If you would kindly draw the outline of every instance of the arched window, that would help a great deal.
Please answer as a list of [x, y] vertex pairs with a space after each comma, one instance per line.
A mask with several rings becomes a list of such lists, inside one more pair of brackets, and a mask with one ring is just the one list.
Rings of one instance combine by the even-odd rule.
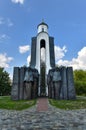
[[45, 49], [45, 40], [43, 38], [40, 42], [40, 48], [44, 47]]

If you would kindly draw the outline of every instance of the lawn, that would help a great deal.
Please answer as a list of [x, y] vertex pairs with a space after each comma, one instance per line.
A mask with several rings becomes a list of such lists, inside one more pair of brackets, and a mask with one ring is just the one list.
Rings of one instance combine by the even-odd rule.
[[[0, 96], [0, 109], [16, 110], [23, 110], [28, 108], [36, 104], [36, 100], [27, 100], [13, 101], [10, 99], [10, 96]], [[69, 110], [82, 109], [86, 109], [86, 97], [78, 96], [76, 100], [59, 100], [49, 99], [49, 103], [54, 106], [61, 109]]]
[[0, 109], [4, 109], [13, 110], [21, 110], [26, 109], [36, 104], [36, 100], [26, 100], [16, 101], [12, 101], [10, 97], [11, 96], [0, 96]]
[[84, 98], [80, 96], [79, 97], [78, 96], [76, 100], [59, 100], [49, 99], [49, 103], [54, 106], [58, 108], [68, 110], [81, 109], [86, 109], [86, 97]]

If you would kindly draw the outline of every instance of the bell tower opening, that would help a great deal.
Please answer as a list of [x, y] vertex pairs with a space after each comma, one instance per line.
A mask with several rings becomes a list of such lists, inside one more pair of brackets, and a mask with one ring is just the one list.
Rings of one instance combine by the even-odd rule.
[[45, 53], [46, 48], [45, 45], [45, 41], [43, 38], [40, 42], [40, 96], [46, 96], [46, 68], [45, 61], [46, 63], [45, 58], [46, 54]]

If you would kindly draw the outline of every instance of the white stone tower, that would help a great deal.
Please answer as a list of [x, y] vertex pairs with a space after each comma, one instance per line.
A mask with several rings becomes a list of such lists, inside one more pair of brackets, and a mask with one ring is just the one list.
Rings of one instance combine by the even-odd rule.
[[[37, 36], [32, 38], [31, 51], [31, 66], [32, 68], [36, 68], [38, 71], [40, 76], [41, 70], [40, 71], [41, 66], [41, 49], [42, 47], [45, 48], [45, 69], [46, 67], [45, 71], [46, 69], [45, 74], [45, 79], [48, 79], [46, 78], [49, 70], [50, 69], [54, 67], [55, 67], [55, 63], [54, 48], [54, 38], [49, 36], [48, 31], [48, 25], [45, 23], [44, 22], [40, 23], [37, 27], [38, 31], [37, 33]], [[48, 95], [48, 90], [47, 83], [45, 83], [46, 85], [46, 90], [45, 88], [46, 92], [45, 91], [46, 95], [47, 97]], [[39, 87], [38, 91], [39, 89], [38, 95], [40, 96], [41, 94], [40, 89], [41, 91], [41, 87], [39, 82]]]

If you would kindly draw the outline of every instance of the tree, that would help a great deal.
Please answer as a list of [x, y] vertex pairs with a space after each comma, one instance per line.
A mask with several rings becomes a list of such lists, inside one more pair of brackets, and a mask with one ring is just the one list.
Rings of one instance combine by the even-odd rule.
[[8, 72], [5, 71], [3, 67], [2, 69], [0, 66], [0, 95], [10, 95], [11, 89], [11, 80], [10, 80]]
[[86, 83], [86, 71], [82, 70], [75, 70], [74, 73], [74, 79], [77, 81], [83, 81], [84, 82], [85, 81]]
[[82, 70], [75, 70], [74, 73], [74, 81], [77, 95], [86, 95], [86, 71]]

